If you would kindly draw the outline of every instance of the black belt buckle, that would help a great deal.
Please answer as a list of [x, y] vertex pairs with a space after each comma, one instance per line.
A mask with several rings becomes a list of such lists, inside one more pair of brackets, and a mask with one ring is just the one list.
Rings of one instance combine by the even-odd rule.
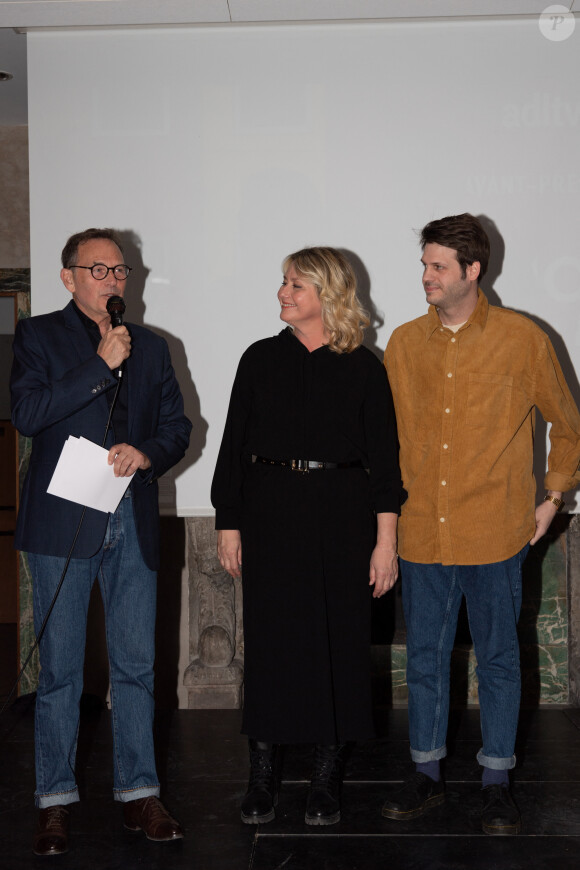
[[309, 461], [300, 459], [297, 460], [293, 459], [290, 466], [292, 470], [298, 471], [304, 473], [309, 473]]

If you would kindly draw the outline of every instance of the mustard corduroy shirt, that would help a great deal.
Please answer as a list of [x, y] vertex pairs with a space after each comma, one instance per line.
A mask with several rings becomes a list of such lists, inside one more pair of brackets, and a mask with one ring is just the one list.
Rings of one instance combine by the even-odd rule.
[[470, 318], [456, 334], [442, 325], [435, 307], [430, 305], [428, 313], [394, 330], [385, 352], [385, 363], [394, 399], [400, 445], [400, 461], [403, 483], [408, 495], [399, 522], [399, 554], [407, 561], [453, 565], [487, 564], [511, 558], [534, 536], [536, 483], [533, 474], [534, 406], [551, 425], [546, 489], [565, 492], [580, 483], [580, 417], [547, 334], [529, 319], [513, 311], [490, 305], [480, 289], [476, 307]]

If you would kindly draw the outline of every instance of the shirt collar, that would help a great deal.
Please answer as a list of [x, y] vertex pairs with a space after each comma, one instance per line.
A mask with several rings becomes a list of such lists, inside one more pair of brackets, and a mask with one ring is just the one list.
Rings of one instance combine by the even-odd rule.
[[72, 300], [74, 309], [80, 320], [88, 330], [94, 333], [96, 331], [99, 335], [99, 341], [100, 339], [100, 330], [98, 324], [85, 314], [76, 303], [74, 299]]
[[[482, 332], [485, 327], [488, 315], [489, 305], [487, 298], [481, 289], [482, 288], [478, 288], [478, 300], [475, 308], [470, 317], [460, 331], [472, 326]], [[430, 305], [427, 316], [427, 321], [425, 337], [426, 341], [429, 341], [433, 334], [442, 327], [441, 321], [435, 305]]]

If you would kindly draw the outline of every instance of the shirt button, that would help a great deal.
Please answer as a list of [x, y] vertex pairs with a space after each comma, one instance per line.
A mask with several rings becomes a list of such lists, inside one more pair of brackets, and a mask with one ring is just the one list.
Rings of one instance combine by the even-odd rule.
[[445, 413], [449, 414], [450, 413], [450, 409], [448, 408], [446, 408], [445, 411]]
[[440, 522], [443, 523], [445, 522], [445, 518], [444, 517], [440, 517]]
[[444, 480], [441, 482], [442, 486], [446, 486], [447, 484], [446, 480]]
[[448, 449], [448, 445], [446, 443], [444, 444], [443, 445], [443, 449], [446, 449], [444, 450]]
[[447, 374], [448, 379], [449, 378], [452, 378], [452, 374], [451, 372]]

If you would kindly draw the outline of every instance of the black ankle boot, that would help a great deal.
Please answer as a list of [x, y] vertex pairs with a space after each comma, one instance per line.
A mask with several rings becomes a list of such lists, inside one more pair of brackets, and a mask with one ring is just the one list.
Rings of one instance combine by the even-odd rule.
[[311, 825], [331, 825], [340, 821], [340, 806], [339, 799], [342, 780], [343, 756], [345, 744], [340, 745], [316, 745], [315, 750], [314, 767], [305, 815], [305, 823]]
[[274, 745], [249, 739], [250, 769], [248, 788], [241, 807], [241, 821], [247, 824], [259, 824], [268, 822], [274, 819], [275, 815], [274, 807], [276, 806], [278, 798], [278, 787], [276, 765], [276, 749]]

